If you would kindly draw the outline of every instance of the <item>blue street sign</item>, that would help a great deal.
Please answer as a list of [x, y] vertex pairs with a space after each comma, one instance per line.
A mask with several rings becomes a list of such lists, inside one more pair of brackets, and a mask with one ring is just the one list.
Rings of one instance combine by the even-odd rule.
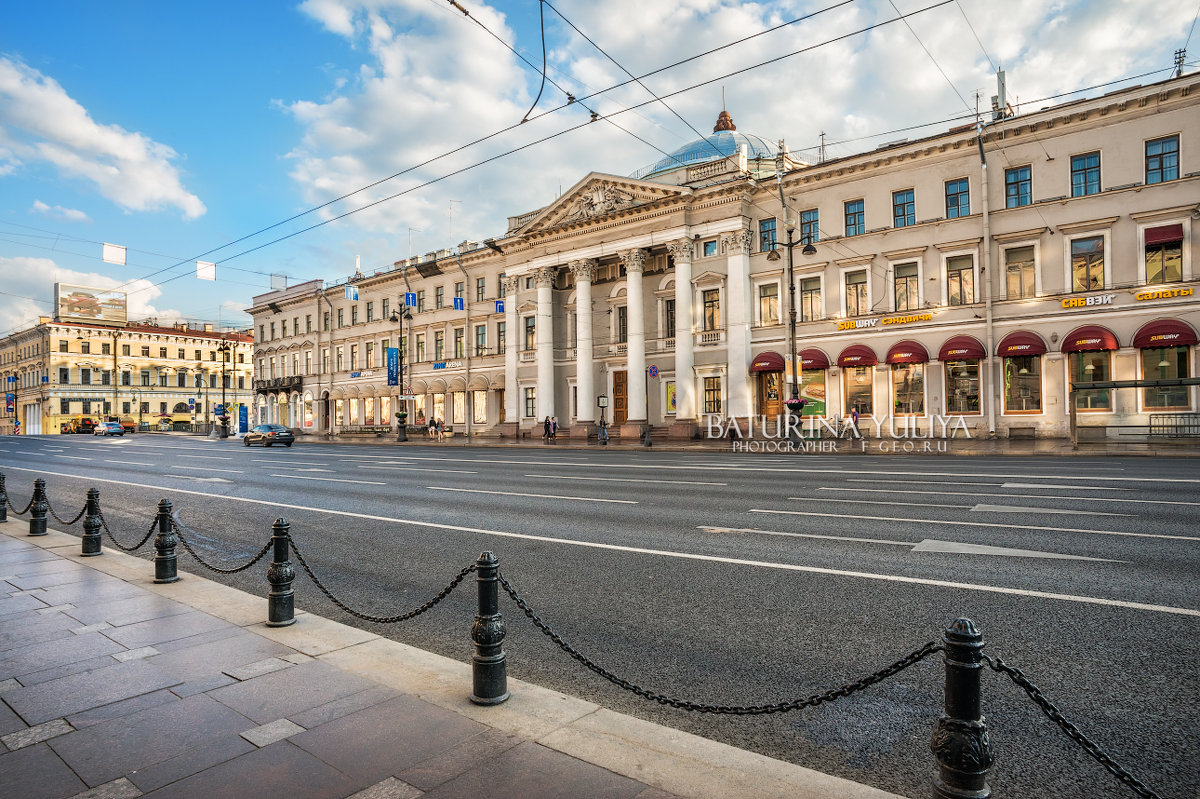
[[356, 286], [350, 285], [345, 285], [345, 298], [349, 300], [356, 301], [358, 300], [358, 290]]
[[11, 383], [15, 383], [16, 381], [16, 377], [10, 374], [7, 378], [7, 382]]
[[243, 434], [247, 432], [249, 428], [248, 421], [248, 408], [245, 404], [238, 407], [238, 432]]
[[6, 408], [6, 412], [11, 413], [15, 412], [15, 393], [7, 393], [5, 398]]
[[453, 297], [453, 310], [465, 310], [465, 299], [461, 297]]
[[504, 313], [505, 310], [504, 305], [504, 301], [499, 299], [495, 301], [495, 309], [496, 313]]
[[219, 417], [225, 415], [225, 406], [221, 404], [216, 404], [215, 409], [215, 415]]
[[650, 365], [647, 370], [650, 377], [653, 378], [658, 378], [658, 369], [656, 365]]
[[391, 386], [395, 386], [399, 385], [400, 352], [399, 348], [393, 347], [389, 347], [386, 351], [387, 375], [387, 385]]
[[405, 304], [407, 307], [414, 308], [417, 306], [417, 296], [415, 292], [405, 292]]
[[195, 405], [195, 397], [188, 397], [188, 403], [189, 409], [194, 411]]

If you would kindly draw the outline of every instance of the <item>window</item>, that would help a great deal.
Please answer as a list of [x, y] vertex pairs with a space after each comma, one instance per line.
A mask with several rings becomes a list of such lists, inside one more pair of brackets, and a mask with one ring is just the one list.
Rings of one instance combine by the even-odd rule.
[[800, 317], [802, 321], [810, 321], [822, 318], [823, 314], [823, 309], [821, 295], [821, 278], [807, 278], [800, 281], [801, 292], [800, 301]]
[[162, 372], [160, 371], [158, 375], [158, 386], [162, 387], [166, 387], [168, 384], [168, 376], [166, 372]]
[[111, 343], [102, 343], [101, 348], [102, 346], [101, 353], [103, 355], [111, 355]]
[[425, 311], [425, 290], [418, 290], [417, 295], [417, 311], [421, 312]]
[[864, 217], [864, 201], [860, 199], [846, 202], [844, 205], [845, 215], [845, 236], [851, 236], [860, 235], [865, 232]]
[[264, 324], [259, 324], [259, 335], [258, 337], [260, 341], [266, 341], [266, 335], [265, 331], [266, 329]]
[[766, 252], [776, 249], [776, 218], [759, 220], [759, 237], [760, 251]]
[[70, 403], [69, 399], [60, 399], [60, 414], [70, 414]]
[[444, 307], [445, 291], [445, 286], [439, 286], [435, 288], [435, 309], [440, 309]]
[[506, 322], [497, 322], [496, 327], [497, 354], [504, 354], [506, 350]]
[[1035, 297], [1036, 290], [1035, 267], [1035, 248], [1031, 246], [1009, 248], [1004, 252], [1006, 274], [1007, 296], [1010, 299]]
[[188, 388], [187, 377], [187, 373], [181, 370], [181, 371], [177, 373], [177, 382], [176, 386], [180, 388]]
[[895, 265], [893, 278], [895, 311], [913, 310], [919, 307], [919, 287], [918, 266], [915, 262]]
[[357, 325], [359, 316], [358, 309], [358, 305], [352, 305], [350, 311], [351, 309], [351, 325]]
[[969, 179], [964, 178], [945, 182], [946, 200], [946, 218], [951, 219], [964, 217], [970, 215], [969, 192]]
[[444, 359], [445, 349], [445, 331], [434, 331], [434, 361], [439, 362]]
[[915, 225], [915, 210], [914, 189], [893, 192], [892, 197], [894, 227], [902, 227]]
[[465, 329], [461, 328], [454, 329], [454, 358], [463, 358], [465, 355]]
[[663, 335], [667, 337], [674, 337], [676, 333], [676, 323], [675, 300], [673, 298], [664, 300], [664, 326]]
[[849, 416], [856, 408], [860, 416], [873, 416], [872, 366], [845, 366], [843, 370], [844, 394], [845, 400], [844, 415]]
[[454, 297], [457, 298], [465, 298], [465, 282], [455, 282]]
[[[59, 341], [59, 351], [64, 353], [69, 351], [69, 345], [68, 340], [64, 339]], [[124, 354], [128, 355], [127, 350]]]
[[131, 413], [131, 402], [122, 402], [122, 413], [127, 414]]
[[336, 310], [337, 318], [337, 327], [340, 328], [344, 327], [344, 309], [340, 308]]
[[151, 381], [150, 370], [141, 370], [140, 375], [140, 385], [148, 388], [151, 384], [150, 379]]
[[524, 318], [524, 340], [523, 349], [527, 351], [535, 349], [536, 345], [536, 339], [535, 335], [536, 325], [536, 318], [532, 316], [528, 316]]
[[981, 413], [980, 394], [980, 366], [978, 360], [964, 360], [945, 362], [946, 388], [946, 409], [948, 415], [977, 415]]
[[1181, 223], [1145, 229], [1145, 260], [1146, 284], [1158, 284], [1182, 281], [1182, 261], [1183, 227]]
[[498, 277], [498, 298], [502, 298], [506, 297], [506, 290], [505, 286], [506, 280], [506, 274], [502, 272]]
[[287, 337], [287, 320], [285, 319], [280, 321], [281, 333], [280, 333], [281, 337]]
[[713, 240], [703, 242], [702, 247], [702, 257], [711, 257], [717, 255], [717, 242]]
[[973, 257], [969, 255], [951, 257], [947, 259], [947, 301], [949, 305], [962, 305], [974, 303]]
[[847, 316], [859, 316], [868, 314], [870, 310], [868, 306], [867, 289], [867, 274], [865, 270], [860, 270], [845, 274], [845, 286], [846, 312]]
[[523, 391], [524, 393], [524, 417], [534, 417], [536, 414], [536, 406], [535, 402], [536, 396], [534, 387], [525, 387]]
[[374, 321], [374, 302], [368, 301], [366, 304], [366, 322], [370, 322]]
[[[1110, 355], [1109, 351], [1069, 352], [1070, 381], [1078, 388], [1080, 384], [1107, 381], [1111, 380]], [[1110, 411], [1112, 407], [1111, 402], [1111, 390], [1080, 390], [1075, 393], [1077, 409], [1081, 411]]]
[[1081, 292], [1104, 289], [1104, 236], [1096, 236], [1071, 240], [1072, 291]]
[[893, 363], [891, 367], [893, 394], [893, 414], [897, 416], [924, 414], [924, 386], [923, 382], [925, 363]]
[[[364, 365], [366, 369], [371, 369], [375, 368], [374, 355], [374, 342], [367, 342], [365, 345], [365, 363]], [[297, 367], [294, 361], [294, 374], [298, 374]]]
[[293, 317], [292, 326], [292, 331], [293, 335], [300, 335], [300, 326], [299, 317]]
[[416, 350], [417, 362], [424, 362], [426, 359], [426, 336], [423, 332], [416, 335]]
[[702, 295], [703, 303], [703, 330], [708, 331], [718, 330], [721, 326], [720, 307], [720, 293], [718, 289], [709, 289], [703, 291]]
[[627, 306], [619, 306], [615, 309], [616, 313], [615, 325], [616, 327], [615, 335], [617, 343], [626, 343], [628, 340], [628, 331], [627, 327], [628, 311]]
[[1075, 197], [1091, 195], [1099, 193], [1101, 189], [1100, 178], [1100, 152], [1095, 152], [1071, 157], [1071, 196]]
[[[341, 345], [335, 348], [335, 363], [336, 371], [342, 371], [344, 367], [344, 349]], [[273, 377], [273, 369], [274, 359], [271, 359], [272, 369], [271, 369]]]
[[1031, 166], [1022, 166], [1005, 170], [1006, 209], [1031, 205]]
[[721, 377], [704, 377], [704, 412], [710, 414], [720, 414], [722, 410], [721, 381]]
[[487, 354], [486, 349], [486, 336], [487, 328], [485, 324], [475, 326], [475, 356], [483, 356]]
[[780, 320], [779, 311], [779, 285], [775, 283], [759, 285], [758, 297], [759, 325], [764, 326], [778, 325]]
[[1041, 394], [1040, 355], [1025, 355], [1004, 358], [1004, 401], [1005, 413], [1017, 413], [1040, 412], [1042, 407]]
[[92, 381], [91, 380], [91, 370], [87, 368], [80, 368], [80, 381], [81, 385], [90, 385]]
[[487, 420], [487, 392], [484, 390], [475, 390], [472, 393], [471, 405], [472, 403], [472, 421], [476, 424], [486, 424]]
[[800, 240], [804, 243], [814, 243], [818, 242], [820, 238], [819, 219], [819, 213], [818, 209], [811, 209], [800, 213]]
[[122, 356], [128, 357], [130, 354], [130, 345], [126, 344], [121, 346], [121, 352]]
[[120, 380], [122, 386], [128, 386], [132, 385], [131, 380], [131, 372], [127, 371], [122, 371]]
[[485, 300], [486, 296], [486, 278], [480, 276], [476, 281], [475, 292], [476, 296], [475, 298], [477, 302], [481, 302]]
[[180, 347], [177, 351], [177, 359], [182, 360], [186, 359], [186, 350]]
[[327, 311], [323, 313], [323, 331], [330, 331], [330, 313]]
[[526, 290], [530, 290], [534, 288], [534, 276], [527, 276], [524, 282], [524, 286]]
[[70, 380], [70, 369], [67, 367], [60, 367], [58, 371], [59, 373], [58, 384], [69, 384]]
[[[1189, 377], [1188, 358], [1188, 346], [1179, 347], [1144, 349], [1140, 351], [1142, 366], [1142, 378], [1148, 380], [1164, 380]], [[1143, 404], [1146, 409], [1189, 408], [1188, 389], [1185, 385], [1170, 387], [1143, 387]]]
[[1178, 179], [1179, 140], [1178, 136], [1171, 136], [1146, 142], [1146, 173], [1145, 184], [1153, 184]]

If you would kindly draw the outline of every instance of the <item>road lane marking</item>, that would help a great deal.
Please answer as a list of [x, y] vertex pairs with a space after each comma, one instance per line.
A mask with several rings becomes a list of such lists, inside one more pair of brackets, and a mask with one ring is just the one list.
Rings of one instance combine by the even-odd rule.
[[964, 509], [974, 507], [970, 505], [957, 505], [933, 504], [922, 502], [916, 502], [912, 503], [887, 500], [867, 500], [812, 497], [788, 497], [789, 500], [803, 501], [836, 502], [859, 504], [878, 504], [892, 506], [905, 506], [939, 508]]
[[1130, 514], [1071, 509], [1050, 508], [1034, 506], [1019, 506], [988, 504], [977, 504], [971, 508], [972, 512], [1015, 513], [1036, 513], [1114, 516], [1135, 517], [1137, 514]]
[[818, 539], [908, 547], [915, 546], [912, 542], [878, 539], [862, 538], [850, 536], [838, 536], [764, 530], [752, 528], [732, 528], [701, 525], [697, 529], [721, 533], [748, 533], [771, 536]]
[[205, 482], [222, 483], [231, 483], [232, 481], [218, 477], [203, 477], [187, 475], [172, 475], [168, 474], [163, 477], [182, 479]]
[[[816, 567], [740, 559], [709, 555], [634, 547], [529, 534], [402, 519], [234, 496], [222, 495], [223, 499], [280, 508], [365, 519], [444, 531], [452, 531], [589, 548], [760, 568], [768, 568], [805, 573], [947, 588], [1139, 610], [1200, 618], [1200, 609], [1183, 608], [1145, 603], [979, 584], [975, 584], [865, 572], [857, 572]], [[198, 496], [211, 500], [213, 493], [130, 482], [115, 479], [87, 477], [10, 465], [11, 470], [29, 472], [78, 480], [89, 480]]]
[[116, 460], [111, 460], [107, 459], [103, 462], [107, 463], [127, 465], [148, 466], [151, 464], [144, 462], [132, 462]]
[[295, 475], [272, 474], [269, 476], [290, 479], [319, 481], [326, 482], [349, 483], [368, 485], [387, 485], [387, 483], [383, 482], [356, 480], [316, 477], [311, 477]]
[[[1005, 482], [999, 487], [1004, 488], [1035, 489], [1077, 489], [1081, 486], [1031, 483]], [[1136, 489], [1128, 488], [1108, 488], [1107, 486], [1105, 490], [1132, 491]]]
[[360, 465], [357, 468], [397, 471], [417, 471], [429, 473], [475, 474], [479, 474], [477, 471], [467, 470], [443, 469], [432, 469], [427, 467], [411, 466]]
[[[1046, 488], [1051, 489], [1080, 489], [1082, 486], [1070, 485], [1028, 484], [1001, 482], [976, 482], [953, 480], [945, 481], [924, 481], [925, 485], [967, 486], [971, 485], [982, 486], [992, 486], [1000, 488], [1007, 488], [1014, 487], [1034, 489]], [[850, 479], [845, 482], [856, 483], [889, 483], [894, 481], [882, 479], [878, 480], [868, 479]], [[1137, 489], [1127, 488], [1111, 488], [1106, 486], [1104, 490], [1123, 491], [1132, 491]], [[866, 489], [853, 489], [857, 491]], [[922, 492], [926, 493], [937, 493], [935, 492]]]
[[171, 468], [195, 470], [210, 471], [224, 473], [236, 473], [238, 474], [245, 473], [241, 470], [231, 469], [223, 467], [221, 468], [207, 467], [193, 466], [182, 464], [174, 464]]
[[577, 480], [615, 482], [649, 483], [658, 484], [691, 485], [725, 486], [729, 484], [721, 482], [660, 480], [629, 478], [612, 478], [556, 475], [526, 474], [525, 477], [548, 479]]
[[426, 486], [429, 490], [498, 495], [567, 500], [627, 504], [640, 504], [636, 501], [628, 500], [556, 495], [547, 495], [528, 493], [495, 491], [472, 489]]
[[232, 456], [218, 456], [196, 455], [178, 455], [177, 457], [183, 458], [202, 459], [211, 459], [232, 460]]
[[[1179, 505], [1195, 506], [1195, 502], [1161, 500], [1148, 500], [1119, 498], [1074, 496], [1068, 497], [1048, 497], [1038, 494], [1007, 494], [999, 496], [1006, 498], [1029, 498], [1044, 499], [1051, 498], [1074, 501], [1118, 502], [1129, 503]], [[875, 494], [884, 493], [899, 493], [907, 495], [960, 496], [976, 497], [980, 496], [980, 492], [957, 492], [902, 490], [898, 489], [870, 489], [827, 487], [819, 487], [818, 491], [863, 492]], [[1105, 490], [1130, 490], [1105, 487]]]
[[94, 458], [90, 457], [59, 455], [55, 454], [50, 456], [51, 457], [73, 459], [77, 460], [90, 461], [94, 460]]
[[810, 497], [787, 497], [795, 501], [840, 502], [854, 504], [878, 504], [892, 506], [904, 506], [959, 509], [968, 509], [973, 512], [1022, 513], [1055, 513], [1085, 515], [1136, 517], [1138, 514], [1129, 514], [1080, 510], [981, 504], [969, 505], [935, 504], [920, 502], [911, 503], [886, 500], [868, 500]]
[[868, 516], [800, 511], [751, 508], [748, 512], [757, 513], [825, 517], [882, 521], [903, 522], [917, 524], [935, 524], [983, 527], [994, 527], [1021, 530], [1038, 530], [1062, 532], [1072, 532], [1088, 534], [1190, 541], [1200, 541], [1200, 537], [1101, 530], [1024, 525], [1015, 526], [1010, 524], [968, 521], [961, 521]]

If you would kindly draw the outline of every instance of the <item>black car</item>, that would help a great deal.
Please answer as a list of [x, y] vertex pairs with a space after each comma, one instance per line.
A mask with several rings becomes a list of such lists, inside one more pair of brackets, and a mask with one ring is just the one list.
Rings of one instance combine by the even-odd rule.
[[272, 424], [256, 425], [244, 435], [243, 440], [244, 446], [248, 447], [255, 442], [267, 447], [271, 446], [276, 443], [280, 443], [290, 448], [295, 440], [294, 434], [285, 426]]

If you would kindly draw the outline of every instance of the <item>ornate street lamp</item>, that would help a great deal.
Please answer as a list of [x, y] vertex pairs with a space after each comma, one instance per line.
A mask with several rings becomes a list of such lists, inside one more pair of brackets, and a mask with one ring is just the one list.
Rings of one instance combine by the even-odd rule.
[[[407, 423], [407, 400], [401, 399], [401, 409], [396, 412], [398, 433], [397, 442], [408, 442], [406, 427]], [[407, 340], [402, 327], [401, 334], [405, 344], [401, 349], [402, 356], [399, 360], [399, 384], [401, 396], [406, 396], [405, 376], [406, 364], [408, 351]], [[405, 305], [403, 315], [398, 315], [394, 310], [388, 320], [395, 325], [402, 321], [411, 321], [412, 317], [410, 310]]]

